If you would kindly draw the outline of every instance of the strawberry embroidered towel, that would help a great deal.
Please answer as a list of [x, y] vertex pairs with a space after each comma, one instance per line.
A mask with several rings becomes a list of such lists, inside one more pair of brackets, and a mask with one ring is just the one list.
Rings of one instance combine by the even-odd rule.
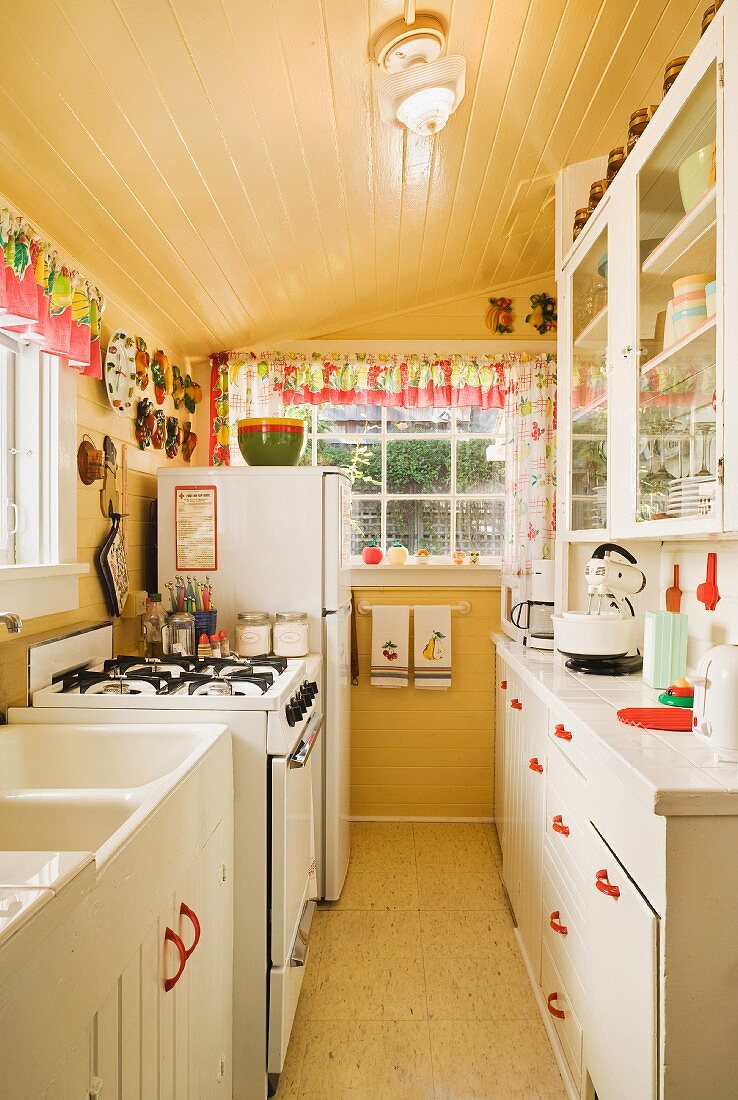
[[371, 686], [399, 688], [408, 686], [409, 628], [409, 607], [405, 605], [380, 606], [374, 605], [372, 614]]
[[414, 606], [414, 678], [416, 688], [435, 689], [445, 689], [451, 686], [452, 661], [451, 634], [451, 609], [449, 605], [425, 606]]

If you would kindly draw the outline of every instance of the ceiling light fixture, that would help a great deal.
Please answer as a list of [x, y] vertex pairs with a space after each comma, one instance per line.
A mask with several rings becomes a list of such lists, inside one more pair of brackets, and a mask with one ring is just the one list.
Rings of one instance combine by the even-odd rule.
[[380, 118], [387, 124], [403, 126], [420, 136], [431, 136], [443, 129], [464, 96], [466, 62], [463, 56], [441, 57], [447, 41], [443, 25], [435, 16], [418, 15], [411, 27], [403, 20], [393, 23], [382, 32], [374, 43], [374, 56], [378, 64], [388, 75], [377, 87]]

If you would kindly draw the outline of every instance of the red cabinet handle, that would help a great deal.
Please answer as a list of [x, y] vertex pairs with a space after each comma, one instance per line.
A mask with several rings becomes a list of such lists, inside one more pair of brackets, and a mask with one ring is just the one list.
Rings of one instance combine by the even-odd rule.
[[539, 761], [537, 757], [532, 757], [534, 758], [530, 758], [528, 766], [530, 770], [538, 773], [542, 773], [544, 769], [542, 764]]
[[504, 691], [506, 691], [508, 685], [506, 680], [502, 680], [500, 683], [500, 689]]
[[552, 821], [552, 829], [563, 836], [569, 836], [570, 832], [570, 828], [566, 825], [563, 824], [562, 815], [558, 814], [553, 816]]
[[562, 739], [567, 741], [571, 741], [573, 736], [571, 732], [565, 729], [563, 723], [558, 723], [554, 729], [554, 734], [557, 738]]
[[597, 889], [602, 893], [617, 899], [620, 895], [619, 887], [608, 882], [608, 873], [605, 868], [596, 872], [596, 880], [595, 884]]
[[187, 953], [182, 940], [170, 927], [167, 927], [165, 933], [165, 942], [168, 941], [174, 944], [177, 950], [179, 957], [179, 966], [174, 976], [164, 980], [164, 989], [167, 993], [175, 986], [181, 977], [187, 961]]
[[188, 959], [194, 951], [199, 942], [201, 933], [201, 928], [199, 920], [195, 912], [183, 902], [180, 904], [180, 916], [186, 916], [192, 923], [194, 930], [194, 938], [190, 947], [185, 950], [185, 958]]
[[553, 911], [550, 915], [549, 921], [551, 929], [559, 934], [564, 935], [568, 935], [568, 928], [564, 925], [560, 923], [560, 911]]
[[515, 698], [511, 700], [510, 705], [512, 709], [522, 710], [522, 702], [518, 699]]
[[551, 1015], [558, 1019], [565, 1019], [565, 1012], [553, 1006], [552, 1002], [556, 1000], [558, 996], [558, 992], [552, 992], [547, 999], [547, 1007]]

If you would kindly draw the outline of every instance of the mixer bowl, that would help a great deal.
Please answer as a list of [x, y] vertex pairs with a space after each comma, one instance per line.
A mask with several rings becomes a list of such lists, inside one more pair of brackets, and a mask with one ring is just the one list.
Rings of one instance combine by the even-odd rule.
[[591, 658], [612, 658], [621, 657], [635, 649], [635, 622], [633, 618], [623, 619], [614, 614], [589, 615], [584, 612], [566, 612], [553, 616], [554, 644], [556, 650], [566, 657], [582, 659]]

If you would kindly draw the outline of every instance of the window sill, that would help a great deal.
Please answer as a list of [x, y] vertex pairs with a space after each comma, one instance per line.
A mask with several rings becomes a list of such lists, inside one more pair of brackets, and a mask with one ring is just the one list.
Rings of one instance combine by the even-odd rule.
[[352, 587], [360, 588], [369, 587], [499, 587], [501, 570], [499, 564], [455, 565], [448, 563], [430, 563], [426, 565], [419, 565], [415, 562], [397, 566], [383, 563], [375, 566], [360, 564], [351, 567], [351, 579]]
[[44, 564], [34, 565], [0, 566], [0, 607], [18, 614], [26, 620], [79, 609], [78, 577], [89, 573], [90, 565], [78, 563], [63, 563], [55, 565]]

